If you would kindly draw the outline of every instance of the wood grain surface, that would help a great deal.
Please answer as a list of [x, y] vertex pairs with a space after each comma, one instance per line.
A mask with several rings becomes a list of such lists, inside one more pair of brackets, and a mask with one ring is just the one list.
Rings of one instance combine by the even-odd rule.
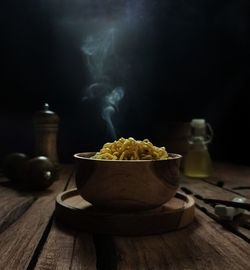
[[214, 166], [214, 176], [207, 179], [207, 182], [215, 184], [223, 184], [223, 189], [228, 189], [236, 193], [246, 197], [250, 200], [250, 167], [240, 165], [236, 165], [224, 163], [215, 163]]
[[196, 212], [196, 221], [188, 227], [179, 231], [171, 232], [167, 234], [156, 236], [126, 238], [118, 237], [114, 238], [114, 242], [116, 253], [117, 265], [117, 269], [155, 269], [159, 270], [170, 269], [180, 269], [221, 270], [227, 269], [238, 270], [244, 270], [249, 269], [249, 263], [250, 253], [249, 244], [232, 234], [224, 230], [215, 222], [198, 210]]
[[[40, 254], [36, 265], [34, 269], [48, 270], [53, 269], [64, 270], [68, 269], [75, 270], [89, 270], [96, 269], [96, 255], [95, 248], [92, 235], [80, 232], [61, 225], [60, 223], [54, 221], [52, 224], [51, 229], [46, 239], [45, 245]], [[72, 176], [67, 186], [67, 190], [75, 187], [75, 180]]]
[[[21, 270], [25, 269], [30, 270], [36, 269], [49, 270], [55, 269], [59, 270], [74, 269], [105, 269], [110, 270], [119, 269], [123, 270], [134, 269], [144, 270], [149, 269], [161, 270], [169, 269], [180, 270], [184, 269], [233, 270], [249, 269], [250, 256], [249, 229], [240, 227], [236, 224], [227, 225], [222, 223], [214, 213], [214, 207], [204, 202], [201, 197], [210, 197], [229, 200], [240, 194], [250, 199], [247, 189], [233, 189], [242, 186], [247, 187], [249, 184], [250, 168], [243, 168], [241, 175], [241, 167], [223, 164], [219, 164], [215, 172], [215, 176], [205, 180], [182, 179], [181, 188], [195, 199], [197, 207], [194, 222], [186, 228], [171, 232], [156, 235], [135, 237], [127, 237], [82, 233], [77, 230], [73, 230], [57, 222], [52, 218], [55, 206], [55, 196], [62, 191], [75, 187], [74, 178], [69, 176], [73, 166], [64, 168], [59, 180], [55, 182], [48, 192], [25, 194], [9, 187], [5, 183], [0, 185], [0, 216], [3, 221], [0, 225], [0, 241], [1, 245], [0, 254], [0, 270]], [[217, 186], [219, 180], [224, 182], [223, 188]], [[236, 184], [235, 178], [239, 179]]]
[[214, 207], [210, 204], [204, 202], [202, 198], [214, 198], [226, 200], [231, 200], [240, 195], [228, 190], [226, 190], [214, 185], [212, 185], [204, 181], [195, 179], [191, 179], [183, 178], [181, 184], [181, 190], [185, 192], [190, 195], [192, 195], [195, 200], [197, 207], [214, 219], [226, 228], [244, 239], [250, 242], [250, 233], [249, 229], [245, 229], [244, 227], [238, 226], [241, 221], [241, 216], [231, 221], [226, 221], [220, 220], [218, 216], [215, 214]]
[[95, 249], [92, 236], [88, 234], [81, 233], [64, 227], [57, 223], [53, 223], [50, 232], [48, 236], [45, 244], [36, 264], [35, 269], [47, 269], [45, 270], [54, 269], [62, 270], [73, 269], [90, 269], [96, 269], [96, 264]]
[[0, 215], [0, 233], [4, 231], [7, 228], [14, 222], [31, 206], [35, 199], [35, 196], [31, 195], [25, 195], [13, 189], [8, 185], [6, 186], [0, 186], [0, 210], [1, 208]]
[[33, 256], [37, 248], [48, 225], [54, 210], [55, 204], [55, 197], [57, 193], [65, 188], [70, 172], [68, 167], [62, 171], [58, 180], [45, 192], [41, 194], [23, 214], [23, 215], [0, 234], [0, 241], [1, 245], [0, 254], [0, 269], [8, 270], [6, 269], [21, 270], [26, 269], [32, 261]]

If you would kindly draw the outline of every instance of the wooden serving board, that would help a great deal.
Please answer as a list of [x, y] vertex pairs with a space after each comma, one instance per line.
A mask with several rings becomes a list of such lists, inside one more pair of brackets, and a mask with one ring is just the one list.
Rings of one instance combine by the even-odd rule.
[[182, 228], [186, 226], [192, 222], [194, 218], [194, 200], [189, 196], [178, 192], [173, 199], [157, 208], [149, 210], [129, 212], [116, 212], [105, 209], [101, 209], [94, 206], [85, 200], [78, 194], [77, 189], [72, 189], [59, 194], [56, 199], [56, 207], [55, 214], [57, 221], [61, 222], [75, 229], [87, 232], [94, 233], [117, 235], [143, 235], [158, 234]]

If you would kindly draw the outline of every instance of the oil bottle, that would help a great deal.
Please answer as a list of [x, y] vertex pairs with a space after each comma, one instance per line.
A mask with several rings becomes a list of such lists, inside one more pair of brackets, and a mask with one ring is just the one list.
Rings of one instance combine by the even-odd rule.
[[208, 147], [207, 146], [212, 140], [213, 135], [213, 131], [210, 125], [206, 123], [205, 119], [192, 119], [190, 124], [191, 128], [191, 135], [188, 140], [189, 146], [189, 150], [184, 159], [183, 171], [184, 175], [189, 177], [196, 178], [204, 178], [209, 177], [212, 173], [212, 163], [210, 155], [208, 151]]

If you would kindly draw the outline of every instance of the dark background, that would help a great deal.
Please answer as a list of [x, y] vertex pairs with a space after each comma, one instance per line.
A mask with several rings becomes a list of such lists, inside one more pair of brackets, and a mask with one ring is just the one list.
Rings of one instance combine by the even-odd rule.
[[214, 159], [230, 161], [250, 165], [249, 153], [250, 149], [249, 79], [250, 75], [249, 62], [249, 17], [250, 5], [248, 0], [221, 1], [205, 0], [188, 1], [164, 0], [153, 1], [147, 0], [90, 1], [83, 0], [61, 1], [57, 0], [47, 1], [1, 1], [0, 12], [0, 51], [1, 55], [0, 92], [0, 158], [11, 152], [19, 151], [31, 154], [33, 149], [32, 117], [35, 111], [39, 110], [44, 102], [48, 102], [61, 119], [60, 125], [58, 150], [62, 161], [70, 161], [74, 152], [96, 150], [105, 142], [110, 139], [105, 124], [100, 115], [100, 102], [99, 98], [81, 102], [89, 82], [89, 75], [86, 58], [83, 54], [81, 48], [84, 36], [91, 31], [90, 24], [101, 28], [103, 23], [122, 20], [125, 26], [118, 35], [117, 50], [122, 63], [115, 68], [119, 75], [119, 81], [125, 89], [125, 95], [113, 120], [117, 129], [118, 136], [132, 136], [138, 139], [156, 137], [154, 126], [161, 125], [172, 121], [188, 122], [193, 118], [204, 118], [212, 125], [215, 135], [210, 151]]

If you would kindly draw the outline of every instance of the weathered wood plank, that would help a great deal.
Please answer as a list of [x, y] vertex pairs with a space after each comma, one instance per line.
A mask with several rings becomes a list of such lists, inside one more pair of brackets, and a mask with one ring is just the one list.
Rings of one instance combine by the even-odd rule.
[[[50, 231], [48, 235], [44, 246], [41, 253], [38, 258], [37, 265], [36, 263], [35, 269], [40, 269], [45, 270], [54, 269], [63, 270], [70, 269], [72, 260], [72, 256], [74, 248], [75, 242], [75, 236], [76, 232], [62, 226], [55, 221], [53, 221]], [[65, 189], [69, 188], [72, 184], [72, 175], [71, 175], [68, 183]]]
[[17, 191], [0, 185], [0, 233], [2, 232], [10, 225], [15, 221], [31, 206], [35, 199], [35, 197], [31, 195], [24, 196], [26, 195], [21, 194]]
[[71, 268], [73, 270], [92, 270], [96, 269], [96, 255], [95, 248], [92, 236], [88, 234], [79, 232], [76, 234], [75, 241], [75, 246], [73, 252]]
[[236, 236], [222, 229], [222, 227], [197, 209], [195, 222], [187, 228], [174, 232], [161, 235], [142, 237], [115, 237], [114, 242], [116, 253], [116, 257], [117, 269], [123, 270], [130, 269], [155, 269], [159, 270], [168, 269], [183, 270], [181, 269], [221, 270], [225, 269], [240, 270], [249, 269], [250, 247], [247, 243]]
[[250, 199], [250, 167], [238, 165], [229, 164], [225, 163], [215, 163], [214, 166], [214, 175], [206, 180], [206, 181], [211, 183], [216, 184], [219, 182], [223, 182], [220, 184], [224, 184], [223, 188], [228, 189], [230, 189], [235, 192]]
[[[46, 242], [35, 267], [36, 270], [48, 270], [52, 269], [65, 270], [63, 269], [82, 270], [80, 269], [89, 270], [96, 269], [96, 260], [95, 249], [93, 239], [91, 235], [79, 232], [62, 226], [57, 222], [53, 222], [50, 232], [48, 235]], [[72, 177], [67, 188], [68, 189], [75, 187], [74, 177]]]
[[[72, 256], [72, 262], [71, 269], [74, 270], [92, 270], [96, 269], [96, 255], [95, 246], [93, 240], [93, 236], [89, 234], [80, 232], [78, 230], [75, 235], [75, 245]], [[75, 179], [73, 176], [72, 178], [69, 185], [68, 184], [68, 189], [71, 189], [75, 187]]]
[[[197, 206], [208, 214], [216, 220], [220, 221], [219, 216], [218, 218], [214, 212], [214, 207], [207, 203], [203, 202], [202, 198], [213, 198], [227, 200], [231, 200], [239, 195], [236, 194], [229, 190], [226, 190], [214, 185], [208, 183], [202, 180], [192, 179], [183, 178], [181, 182], [181, 189], [187, 193], [191, 193], [194, 197]], [[239, 225], [237, 220], [234, 222], [222, 222], [226, 228], [230, 230], [244, 239], [250, 241], [250, 231], [245, 229]]]
[[53, 223], [49, 234], [45, 244], [40, 255], [37, 263], [35, 269], [40, 269], [45, 270], [51, 269], [66, 270], [70, 269], [72, 256], [74, 245], [74, 231], [66, 230], [57, 224]]
[[[186, 187], [187, 191], [189, 188], [193, 195], [199, 195], [205, 198], [209, 198], [225, 200], [231, 200], [236, 197], [240, 196], [234, 192], [233, 191], [224, 189], [215, 185], [213, 185], [203, 180], [195, 179], [182, 178], [180, 185], [182, 187]], [[247, 202], [250, 202], [250, 200], [247, 200]]]
[[58, 192], [63, 190], [68, 179], [72, 167], [65, 167], [61, 173], [58, 180], [45, 192], [39, 194], [38, 198], [24, 214], [14, 223], [7, 228], [0, 236], [0, 243], [2, 243], [0, 251], [0, 269], [16, 270], [21, 269], [26, 269], [30, 263], [33, 255], [41, 239], [51, 217], [53, 213], [55, 205], [55, 198]]

